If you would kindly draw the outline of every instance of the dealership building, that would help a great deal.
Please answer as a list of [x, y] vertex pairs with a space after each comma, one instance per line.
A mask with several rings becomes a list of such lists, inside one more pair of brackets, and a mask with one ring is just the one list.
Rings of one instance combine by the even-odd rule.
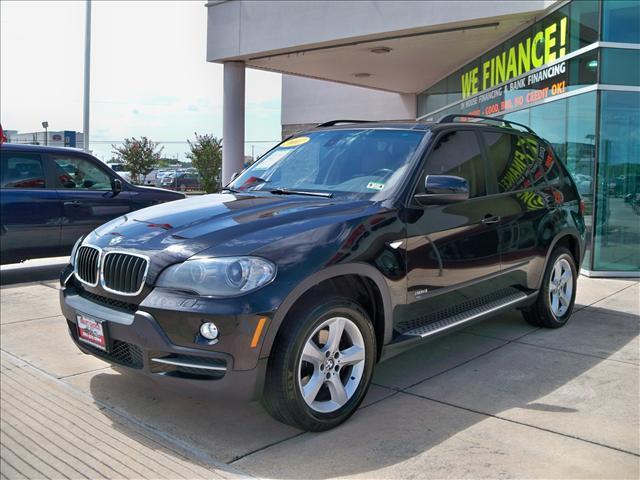
[[482, 115], [523, 123], [551, 142], [573, 176], [587, 205], [588, 247], [582, 273], [594, 276], [640, 276], [640, 2], [632, 0], [514, 1], [354, 1], [334, 2], [312, 1], [267, 2], [235, 0], [208, 2], [207, 60], [224, 64], [224, 102], [223, 135], [225, 142], [223, 175], [227, 180], [233, 171], [240, 170], [244, 151], [244, 122], [245, 68], [254, 68], [283, 73], [282, 130], [285, 135], [331, 119], [407, 120], [436, 121], [448, 114]]
[[66, 130], [62, 131], [50, 131], [24, 132], [20, 133], [16, 130], [5, 130], [4, 132], [8, 143], [16, 143], [53, 146], [78, 148], [82, 148], [83, 144], [83, 133], [79, 132]]

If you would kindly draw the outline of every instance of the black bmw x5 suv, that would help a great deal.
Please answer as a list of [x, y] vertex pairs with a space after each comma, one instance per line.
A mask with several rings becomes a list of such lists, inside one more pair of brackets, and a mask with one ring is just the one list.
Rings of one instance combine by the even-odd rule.
[[510, 308], [519, 308], [528, 322], [555, 329], [567, 323], [574, 305], [578, 270], [584, 250], [583, 206], [575, 185], [549, 144], [526, 127], [493, 119], [447, 117], [438, 123], [405, 123], [330, 122], [285, 140], [234, 179], [222, 193], [191, 198], [133, 212], [105, 224], [78, 241], [62, 274], [61, 305], [72, 339], [82, 351], [179, 387], [207, 387], [214, 397], [258, 399], [275, 418], [306, 430], [320, 431], [335, 427], [353, 414], [367, 392], [375, 364], [406, 349]]

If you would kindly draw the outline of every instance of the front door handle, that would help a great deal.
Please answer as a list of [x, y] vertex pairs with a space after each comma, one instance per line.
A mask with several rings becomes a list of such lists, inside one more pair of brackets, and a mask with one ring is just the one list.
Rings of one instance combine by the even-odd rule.
[[500, 216], [495, 216], [488, 214], [482, 219], [482, 223], [486, 225], [490, 225], [498, 223], [502, 220]]
[[64, 206], [78, 207], [82, 205], [82, 202], [77, 200], [73, 201], [68, 201], [64, 202]]

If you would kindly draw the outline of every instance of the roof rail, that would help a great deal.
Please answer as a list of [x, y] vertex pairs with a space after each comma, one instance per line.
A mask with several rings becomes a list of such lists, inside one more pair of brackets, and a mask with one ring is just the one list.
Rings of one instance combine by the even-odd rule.
[[453, 115], [448, 115], [440, 119], [438, 123], [449, 123], [454, 122], [456, 118], [468, 118], [477, 119], [488, 120], [500, 123], [510, 128], [514, 128], [513, 125], [516, 125], [523, 128], [528, 132], [537, 135], [531, 128], [525, 125], [520, 123], [502, 119], [492, 117], [484, 116], [473, 115], [455, 114], [451, 114]]
[[316, 128], [328, 127], [333, 126], [340, 124], [359, 123], [372, 123], [372, 121], [368, 120], [332, 120], [317, 125]]

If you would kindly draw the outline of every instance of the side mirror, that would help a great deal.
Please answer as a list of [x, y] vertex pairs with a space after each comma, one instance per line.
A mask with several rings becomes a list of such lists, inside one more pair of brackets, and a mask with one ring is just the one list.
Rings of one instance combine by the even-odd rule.
[[440, 205], [454, 203], [469, 199], [469, 186], [467, 180], [456, 176], [442, 175], [426, 175], [424, 189], [424, 193], [418, 193], [413, 196], [416, 202], [422, 206], [435, 205]]
[[240, 176], [241, 172], [235, 171], [231, 176], [230, 182], [234, 181], [234, 180]]
[[118, 194], [122, 191], [123, 187], [121, 180], [117, 179], [112, 179], [111, 184], [112, 191], [114, 195], [114, 196]]

